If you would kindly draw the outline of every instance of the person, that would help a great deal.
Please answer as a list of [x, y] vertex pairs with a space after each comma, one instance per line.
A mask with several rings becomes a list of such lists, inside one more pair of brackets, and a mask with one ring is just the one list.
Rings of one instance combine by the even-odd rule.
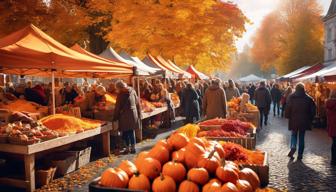
[[336, 117], [336, 90], [332, 90], [330, 94], [330, 96], [328, 100], [327, 98], [326, 105], [327, 123], [328, 135], [332, 138], [331, 157], [331, 165], [336, 166]]
[[254, 93], [256, 89], [255, 85], [253, 83], [249, 85], [248, 89], [248, 93], [250, 96], [250, 100], [253, 105], [254, 103]]
[[289, 96], [286, 107], [285, 111], [285, 115], [288, 120], [289, 118], [289, 123], [288, 127], [291, 132], [291, 143], [290, 147], [291, 149], [289, 153], [288, 152], [288, 157], [293, 158], [294, 153], [296, 152], [297, 144], [297, 137], [299, 137], [298, 161], [299, 160], [303, 159], [305, 131], [311, 129], [313, 119], [316, 113], [316, 108], [315, 104], [313, 100], [310, 96], [306, 94], [304, 84], [298, 83], [295, 88], [295, 92]]
[[234, 97], [239, 97], [240, 95], [239, 89], [236, 87], [234, 81], [230, 79], [229, 81], [228, 79], [228, 86], [225, 90], [226, 97], [227, 101], [229, 101]]
[[273, 113], [275, 117], [277, 115], [280, 116], [280, 102], [282, 94], [278, 84], [274, 84], [271, 90], [271, 93], [273, 105]]
[[140, 95], [141, 93], [141, 98], [143, 98], [149, 101], [150, 99], [150, 97], [152, 93], [152, 89], [153, 89], [151, 84], [147, 81], [145, 81], [145, 82], [142, 89], [139, 91], [141, 91]]
[[211, 85], [209, 87], [205, 92], [205, 93], [202, 104], [202, 110], [206, 117], [206, 119], [221, 118], [225, 118], [226, 116], [227, 108], [226, 97], [224, 89], [220, 87], [220, 80], [216, 79], [215, 79], [211, 81]]
[[141, 115], [140, 107], [136, 93], [133, 88], [127, 86], [127, 84], [122, 81], [118, 81], [116, 84], [117, 92], [118, 92], [113, 119], [114, 121], [118, 121], [118, 128], [121, 133], [122, 131], [122, 137], [126, 144], [126, 152], [130, 152], [134, 155], [136, 153], [135, 146], [136, 141], [135, 134], [135, 130], [139, 128]]
[[281, 114], [282, 119], [284, 116], [286, 106], [288, 97], [293, 93], [291, 92], [293, 92], [291, 87], [289, 86], [283, 94], [281, 100], [282, 109]]
[[71, 85], [67, 82], [66, 84], [65, 82], [65, 86], [61, 91], [61, 93], [63, 97], [63, 104], [72, 104], [74, 103], [74, 99], [78, 96], [78, 94], [72, 86], [71, 88]]
[[267, 127], [268, 120], [268, 116], [270, 108], [271, 102], [271, 96], [270, 91], [266, 88], [266, 84], [265, 81], [261, 81], [259, 86], [256, 90], [254, 95], [255, 101], [260, 113], [260, 125], [261, 129], [263, 126], [263, 122]]
[[196, 121], [200, 120], [200, 112], [199, 101], [198, 103], [199, 96], [195, 89], [191, 83], [188, 83], [187, 86], [184, 91], [183, 103], [184, 109], [184, 114], [186, 118], [186, 123], [193, 123], [195, 119]]

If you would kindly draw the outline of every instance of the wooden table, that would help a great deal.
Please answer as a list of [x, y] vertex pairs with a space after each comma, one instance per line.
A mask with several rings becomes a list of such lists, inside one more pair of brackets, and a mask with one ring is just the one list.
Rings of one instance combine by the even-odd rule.
[[73, 143], [77, 141], [83, 140], [94, 136], [101, 135], [102, 141], [103, 153], [106, 157], [110, 155], [110, 132], [112, 129], [112, 124], [110, 123], [95, 129], [85, 131], [85, 132], [58, 138], [43, 142], [30, 145], [22, 145], [4, 144], [0, 144], [0, 152], [5, 152], [15, 154], [24, 155], [25, 180], [22, 180], [5, 177], [0, 177], [0, 184], [24, 188], [28, 191], [35, 191], [35, 154], [41, 152], [49, 150], [58, 147]]
[[148, 118], [162, 113], [168, 110], [168, 108], [169, 107], [165, 106], [160, 108], [156, 108], [151, 112], [142, 112], [142, 118], [141, 118], [142, 120]]

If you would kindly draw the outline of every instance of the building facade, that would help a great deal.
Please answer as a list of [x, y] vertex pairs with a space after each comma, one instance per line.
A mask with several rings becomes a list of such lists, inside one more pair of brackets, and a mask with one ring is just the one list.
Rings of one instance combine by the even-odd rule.
[[325, 65], [336, 64], [336, 0], [332, 0], [332, 1], [327, 14], [323, 19], [324, 23], [324, 29], [325, 31], [324, 36], [325, 34], [324, 40], [325, 38], [324, 45], [324, 63]]

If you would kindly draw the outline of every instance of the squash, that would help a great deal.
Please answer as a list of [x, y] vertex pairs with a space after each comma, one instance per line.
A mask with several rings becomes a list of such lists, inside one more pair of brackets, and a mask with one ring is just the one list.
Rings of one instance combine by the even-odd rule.
[[195, 143], [199, 145], [205, 149], [205, 141], [201, 138], [195, 137], [191, 139], [190, 139], [189, 143]]
[[173, 147], [168, 144], [167, 140], [160, 140], [156, 143], [155, 147], [156, 146], [160, 145], [163, 146], [170, 152], [172, 151]]
[[198, 185], [191, 181], [187, 180], [186, 180], [182, 182], [179, 187], [178, 192], [199, 192], [199, 190]]
[[224, 159], [225, 157], [225, 152], [223, 147], [221, 147], [223, 146], [219, 144], [215, 146], [215, 150], [219, 156], [221, 158], [219, 159]]
[[129, 180], [128, 176], [126, 172], [119, 168], [108, 168], [102, 173], [100, 181], [100, 185], [108, 187], [122, 188], [126, 188]]
[[140, 159], [136, 162], [136, 165], [140, 173], [145, 175], [146, 176], [150, 179], [153, 179], [160, 175], [161, 169], [161, 165], [159, 161], [150, 157], [146, 157], [148, 158]]
[[178, 150], [184, 147], [188, 144], [189, 140], [189, 139], [185, 134], [181, 133], [175, 133], [173, 134], [168, 138], [167, 142], [171, 147], [172, 145], [173, 149]]
[[248, 168], [245, 168], [240, 171], [239, 176], [240, 179], [248, 181], [251, 185], [253, 189], [254, 190], [255, 190], [260, 187], [260, 180], [258, 176], [252, 169]]
[[203, 192], [222, 192], [221, 185], [219, 183], [215, 182], [211, 182], [207, 183], [207, 184], [203, 186], [202, 191]]
[[172, 153], [172, 160], [176, 161], [177, 162], [184, 163], [185, 161], [185, 153], [186, 149], [184, 148], [179, 149], [181, 150], [175, 151]]
[[134, 160], [136, 166], [138, 160], [143, 159], [150, 156], [147, 155], [149, 155], [149, 151], [143, 151], [139, 153]]
[[213, 183], [214, 182], [220, 184], [218, 185], [222, 185], [222, 183], [219, 179], [215, 178], [211, 179], [208, 183]]
[[187, 175], [188, 179], [189, 180], [201, 185], [203, 185], [207, 183], [209, 179], [209, 175], [206, 169], [202, 168], [193, 168], [189, 170]]
[[160, 174], [160, 176], [156, 178], [153, 182], [152, 187], [152, 191], [155, 192], [175, 192], [176, 190], [176, 184], [174, 180], [170, 177], [169, 176], [165, 176], [162, 174]]
[[239, 175], [238, 174], [234, 168], [235, 167], [229, 166], [231, 165], [225, 166], [225, 165], [223, 166], [219, 166], [216, 170], [216, 176], [224, 183], [230, 182], [235, 183], [239, 179]]
[[132, 177], [129, 181], [128, 188], [134, 190], [142, 190], [148, 192], [150, 191], [151, 187], [151, 185], [149, 179], [143, 174], [138, 173], [140, 172], [135, 172]]
[[172, 177], [176, 183], [180, 183], [181, 182], [185, 179], [186, 175], [186, 170], [183, 164], [174, 161], [170, 161], [164, 165], [162, 169], [162, 173], [163, 175]]
[[200, 159], [197, 164], [199, 168], [200, 167], [204, 168], [210, 173], [208, 174], [212, 174], [216, 172], [216, 170], [220, 165], [219, 161], [214, 156], [214, 155], [216, 151], [214, 150], [208, 154], [206, 154], [200, 158]]
[[129, 178], [131, 178], [136, 171], [137, 173], [137, 169], [133, 162], [127, 160], [123, 160], [119, 165], [118, 167], [124, 171], [128, 174]]
[[155, 146], [149, 151], [148, 156], [149, 157], [153, 158], [159, 161], [160, 161], [161, 165], [162, 165], [168, 161], [169, 161], [169, 154], [170, 156], [168, 149], [167, 150], [164, 146], [160, 145], [157, 145]]
[[186, 149], [185, 154], [185, 163], [189, 169], [192, 168], [197, 167], [197, 164], [201, 156], [205, 153], [205, 149], [201, 146], [195, 143], [190, 143], [184, 148]]

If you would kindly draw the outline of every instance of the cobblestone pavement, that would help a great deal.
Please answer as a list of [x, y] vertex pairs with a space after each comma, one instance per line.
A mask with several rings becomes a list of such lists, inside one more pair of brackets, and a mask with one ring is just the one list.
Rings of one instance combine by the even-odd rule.
[[311, 192], [320, 191], [336, 192], [336, 168], [329, 165], [330, 159], [330, 151], [331, 141], [327, 135], [327, 132], [323, 129], [314, 129], [306, 133], [305, 141], [306, 141], [303, 161], [291, 160], [286, 156], [289, 151], [290, 133], [287, 128], [287, 120], [276, 117], [272, 117], [268, 126], [263, 128], [259, 133], [257, 139], [257, 148], [266, 151], [269, 155], [270, 177], [270, 186], [281, 190], [296, 191], [307, 191]]

